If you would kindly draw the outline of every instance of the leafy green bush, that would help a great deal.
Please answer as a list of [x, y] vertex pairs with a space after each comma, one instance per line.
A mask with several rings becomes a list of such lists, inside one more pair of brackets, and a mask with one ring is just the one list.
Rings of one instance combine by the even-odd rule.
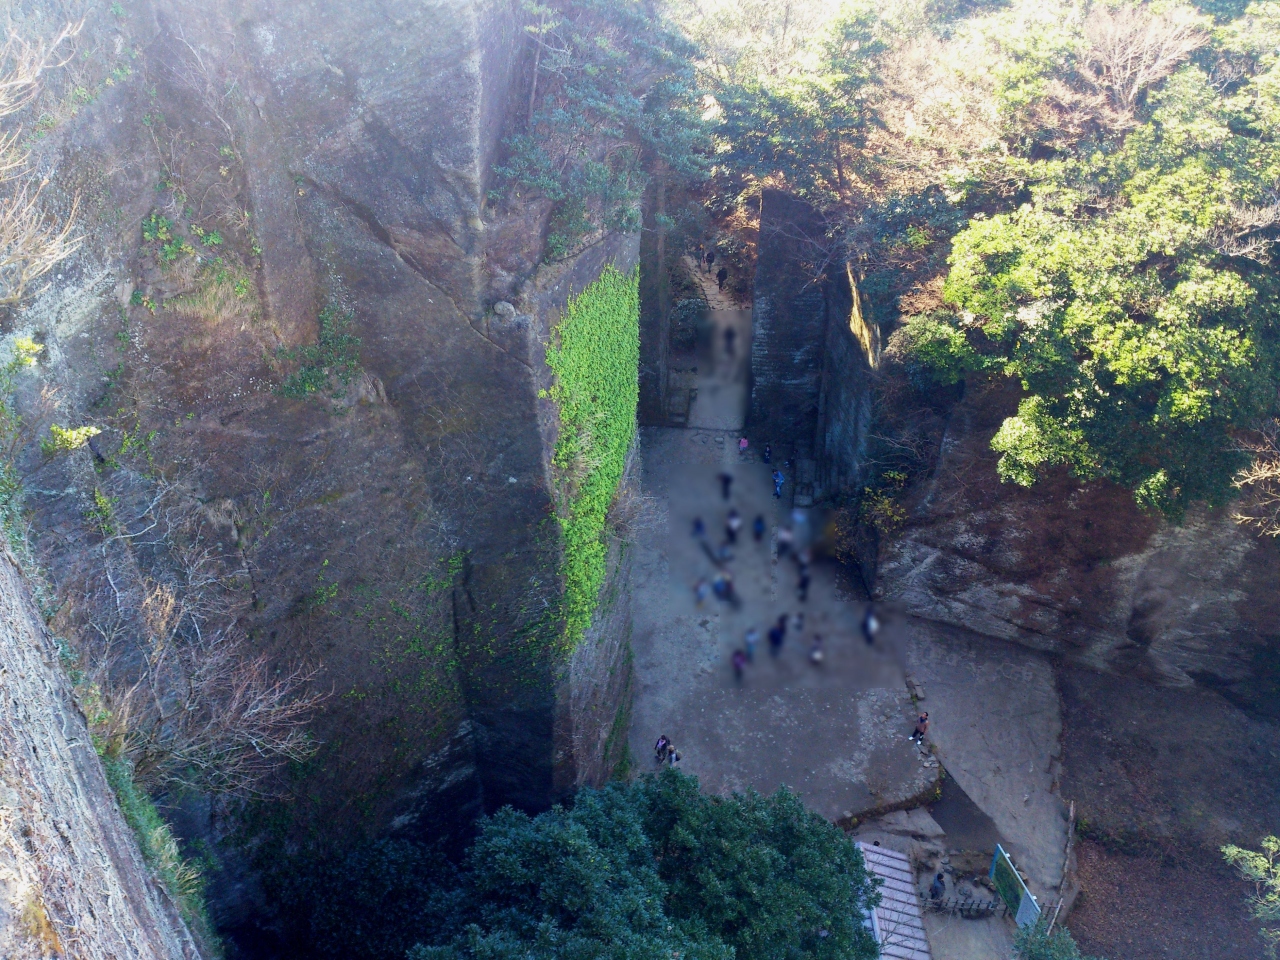
[[1220, 502], [1231, 494], [1231, 478], [1241, 461], [1232, 433], [1273, 409], [1280, 376], [1279, 285], [1267, 259], [1273, 240], [1254, 224], [1280, 176], [1280, 145], [1271, 134], [1280, 67], [1245, 83], [1233, 98], [1220, 97], [1203, 71], [1189, 65], [1151, 97], [1152, 115], [1112, 153], [1036, 165], [1032, 202], [1012, 212], [974, 220], [955, 239], [945, 297], [972, 319], [966, 334], [1031, 394], [996, 437], [1004, 478], [1028, 484], [1045, 468], [1064, 463], [1080, 478], [1106, 477], [1130, 488], [1141, 504], [1175, 517], [1193, 500]]
[[621, 479], [635, 431], [638, 392], [639, 328], [638, 270], [626, 275], [608, 265], [597, 280], [566, 305], [564, 315], [554, 329], [554, 341], [548, 348], [546, 361], [556, 376], [549, 394], [558, 406], [560, 431], [553, 457], [564, 546], [563, 560], [565, 643], [571, 649], [589, 626], [606, 573], [605, 520]]
[[115, 794], [125, 820], [136, 835], [143, 857], [176, 902], [184, 918], [203, 943], [218, 955], [222, 953], [205, 905], [204, 878], [197, 864], [182, 857], [176, 838], [146, 793], [136, 786], [128, 760], [115, 755], [95, 738], [106, 779]]
[[41, 442], [41, 450], [48, 455], [71, 451], [82, 447], [94, 436], [100, 435], [101, 431], [98, 427], [89, 425], [76, 428], [65, 428], [55, 424], [50, 424], [50, 436]]
[[908, 376], [920, 387], [928, 380], [944, 385], [956, 384], [972, 373], [983, 369], [986, 363], [970, 343], [953, 314], [939, 312], [909, 317], [901, 330], [894, 334], [895, 347], [900, 345]]
[[14, 459], [23, 442], [22, 418], [14, 408], [12, 397], [16, 376], [22, 371], [33, 366], [44, 347], [25, 337], [17, 337], [13, 341], [9, 358], [0, 365], [0, 525], [11, 545], [17, 548], [22, 539], [22, 522], [20, 512], [22, 482], [14, 463]]
[[805, 809], [796, 796], [784, 790], [769, 798], [752, 793], [725, 798], [702, 795], [695, 780], [668, 769], [657, 776], [578, 793], [572, 808], [557, 807], [534, 818], [507, 808], [485, 821], [465, 861], [451, 920], [437, 929], [451, 933], [411, 950], [411, 960], [439, 960], [679, 957], [695, 960], [770, 960], [801, 957], [816, 960], [870, 960], [878, 955], [877, 945], [861, 920], [878, 898], [859, 851], [836, 827]]
[[142, 222], [142, 236], [144, 241], [155, 245], [158, 259], [165, 264], [170, 264], [185, 256], [195, 254], [194, 248], [181, 235], [175, 235], [173, 221], [154, 211]]
[[1051, 935], [1048, 931], [1048, 919], [1044, 916], [1033, 926], [1024, 928], [1019, 931], [1015, 939], [1014, 949], [1016, 960], [1100, 960], [1100, 958], [1085, 957], [1080, 951], [1070, 933], [1063, 927], [1057, 928]]
[[[360, 339], [349, 332], [352, 316], [331, 305], [324, 308], [318, 316], [318, 335], [316, 343], [289, 349], [282, 348], [276, 353], [281, 360], [299, 362], [301, 366], [286, 378], [278, 391], [282, 396], [298, 399], [323, 391], [335, 398], [340, 397], [343, 391], [360, 373]], [[341, 388], [334, 384], [335, 377]]]
[[1260, 840], [1261, 851], [1248, 850], [1232, 845], [1223, 846], [1222, 852], [1227, 862], [1236, 867], [1243, 879], [1254, 884], [1254, 892], [1250, 899], [1253, 915], [1262, 924], [1261, 933], [1269, 957], [1275, 958], [1280, 941], [1280, 838], [1269, 836]]

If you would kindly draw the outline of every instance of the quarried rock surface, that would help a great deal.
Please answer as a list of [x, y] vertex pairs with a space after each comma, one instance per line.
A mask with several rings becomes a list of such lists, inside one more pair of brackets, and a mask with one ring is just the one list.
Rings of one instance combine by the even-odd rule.
[[6, 548], [0, 547], [0, 763], [0, 955], [16, 960], [63, 956], [86, 960], [196, 960], [200, 954], [173, 901], [151, 876], [106, 780], [84, 720], [72, 698], [64, 664], [34, 605], [23, 575]]

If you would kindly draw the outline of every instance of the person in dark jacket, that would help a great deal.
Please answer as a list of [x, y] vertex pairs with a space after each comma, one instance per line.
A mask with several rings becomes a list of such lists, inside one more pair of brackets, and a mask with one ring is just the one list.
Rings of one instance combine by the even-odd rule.
[[940, 901], [945, 896], [945, 882], [943, 873], [938, 873], [931, 884], [929, 890], [929, 896], [932, 901]]

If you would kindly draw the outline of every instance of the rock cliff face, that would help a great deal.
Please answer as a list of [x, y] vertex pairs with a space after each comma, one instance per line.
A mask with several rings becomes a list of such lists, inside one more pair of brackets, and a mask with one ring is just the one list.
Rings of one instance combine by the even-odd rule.
[[[103, 426], [93, 445], [53, 459], [30, 446], [22, 462], [37, 554], [60, 596], [71, 597], [57, 627], [90, 636], [109, 621], [123, 630], [139, 618], [149, 585], [181, 573], [173, 542], [137, 535], [160, 511], [190, 532], [212, 558], [236, 623], [273, 662], [317, 666], [316, 687], [330, 694], [312, 729], [323, 745], [295, 789], [294, 830], [351, 836], [389, 829], [434, 837], [506, 802], [538, 810], [577, 785], [608, 775], [609, 735], [628, 681], [621, 613], [604, 617], [572, 664], [555, 652], [560, 548], [548, 461], [556, 430], [543, 352], [559, 310], [609, 263], [630, 271], [639, 254], [635, 237], [610, 237], [556, 267], [538, 266], [546, 208], [518, 204], [497, 215], [486, 204], [510, 102], [527, 101], [521, 6], [513, 0], [461, 0], [405, 6], [331, 0], [284, 5], [258, 0], [132, 2], [86, 24], [102, 41], [88, 67], [92, 100], [57, 124], [38, 148], [63, 197], [79, 192], [85, 245], [44, 294], [5, 327], [46, 345], [39, 376], [22, 396], [33, 418]], [[217, 839], [228, 829], [199, 804], [183, 813], [186, 831]], [[212, 890], [229, 917], [244, 890], [232, 876]], [[58, 402], [40, 414], [40, 384], [58, 389]]]
[[811, 454], [817, 434], [828, 313], [825, 285], [818, 278], [825, 241], [825, 225], [820, 215], [806, 203], [776, 190], [766, 190], [763, 197], [752, 315], [751, 394], [748, 427], [763, 439], [797, 445], [805, 458]]
[[[889, 422], [929, 416], [929, 424], [914, 423], [916, 447], [932, 448], [937, 410], [949, 409], [942, 441], [925, 477], [905, 493], [906, 522], [899, 534], [864, 544], [863, 580], [912, 614], [1063, 655], [1086, 667], [1164, 684], [1202, 684], [1220, 690], [1247, 710], [1262, 711], [1280, 663], [1280, 557], [1275, 542], [1255, 538], [1232, 521], [1227, 511], [1195, 511], [1181, 524], [1164, 523], [1137, 510], [1129, 493], [1106, 483], [1080, 484], [1064, 474], [1048, 478], [1030, 490], [1000, 482], [988, 441], [1017, 406], [1016, 384], [975, 384], [958, 404], [879, 412]], [[767, 189], [764, 198], [755, 289], [751, 429], [798, 456], [797, 493], [804, 497], [810, 468], [817, 499], [855, 492], [864, 479], [873, 382], [883, 379], [879, 403], [912, 403], [902, 368], [875, 369], [881, 357], [879, 326], [865, 316], [854, 274], [844, 265], [827, 263], [821, 218], [801, 201]], [[877, 313], [892, 315], [882, 302]]]
[[750, 409], [748, 427], [758, 437], [797, 459], [795, 489], [801, 503], [841, 494], [856, 488], [863, 478], [866, 440], [871, 412], [871, 373], [879, 357], [878, 329], [864, 320], [852, 266], [831, 259], [824, 218], [805, 202], [775, 190], [764, 190], [757, 266], [754, 287]]
[[198, 959], [195, 943], [169, 897], [152, 878], [107, 783], [82, 716], [75, 707], [64, 667], [9, 550], [0, 547], [0, 669], [4, 688], [0, 700], [0, 821], [4, 843], [0, 844], [0, 955], [17, 960], [55, 955], [98, 960], [132, 957], [144, 960]]
[[917, 615], [1051, 651], [1097, 669], [1179, 686], [1199, 682], [1250, 699], [1259, 663], [1270, 663], [1280, 639], [1280, 560], [1275, 543], [1250, 536], [1223, 511], [1192, 513], [1181, 526], [1164, 523], [1137, 510], [1128, 492], [1105, 483], [1079, 484], [1063, 474], [1028, 490], [999, 482], [989, 441], [1003, 418], [1016, 409], [1017, 391], [1002, 385], [973, 388], [952, 412], [932, 476], [913, 493], [906, 528], [882, 553], [879, 572], [881, 592]]

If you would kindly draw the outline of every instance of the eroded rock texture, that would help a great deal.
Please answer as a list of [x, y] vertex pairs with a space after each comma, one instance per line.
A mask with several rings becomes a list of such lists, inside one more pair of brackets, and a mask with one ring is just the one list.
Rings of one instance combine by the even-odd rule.
[[27, 585], [7, 549], [0, 548], [0, 766], [0, 955], [17, 960], [55, 955], [87, 960], [198, 958], [196, 947], [168, 894], [153, 880], [106, 781], [84, 721], [72, 700], [70, 686], [57, 650], [33, 604]]
[[[282, 668], [301, 663], [319, 668], [313, 687], [329, 694], [312, 727], [321, 751], [285, 786], [295, 796], [282, 835], [348, 837], [391, 829], [422, 837], [463, 830], [477, 812], [509, 803], [538, 810], [578, 784], [608, 775], [605, 753], [628, 671], [623, 634], [601, 626], [572, 666], [557, 652], [560, 542], [548, 462], [556, 434], [544, 348], [561, 308], [610, 262], [626, 272], [637, 262], [636, 237], [607, 237], [566, 262], [539, 266], [546, 205], [488, 202], [506, 123], [528, 100], [522, 6], [513, 0], [426, 3], [137, 0], [89, 19], [84, 36], [95, 38], [80, 79], [93, 97], [55, 125], [38, 149], [59, 197], [79, 196], [84, 247], [43, 294], [5, 327], [45, 344], [38, 379], [25, 383], [22, 400], [33, 421], [101, 425], [93, 446], [52, 458], [29, 445], [23, 461], [37, 556], [66, 605], [57, 626], [72, 636], [133, 635], [152, 585], [188, 574], [163, 534], [138, 535], [158, 516], [207, 551], [225, 614]], [[179, 814], [185, 832], [218, 841], [231, 829], [212, 804], [195, 803]], [[253, 890], [232, 876], [212, 893], [229, 913]]]
[[1280, 617], [1280, 560], [1274, 543], [1253, 537], [1222, 511], [1194, 511], [1181, 526], [1164, 523], [1138, 510], [1127, 491], [1105, 483], [1081, 484], [1064, 475], [1051, 477], [1030, 490], [999, 482], [989, 440], [1018, 401], [1014, 388], [993, 386], [971, 390], [952, 412], [933, 473], [912, 498], [906, 530], [882, 552], [879, 571], [881, 592], [917, 615], [1062, 654], [1094, 668], [1176, 685], [1200, 682], [1253, 697], [1255, 664], [1275, 648]]

